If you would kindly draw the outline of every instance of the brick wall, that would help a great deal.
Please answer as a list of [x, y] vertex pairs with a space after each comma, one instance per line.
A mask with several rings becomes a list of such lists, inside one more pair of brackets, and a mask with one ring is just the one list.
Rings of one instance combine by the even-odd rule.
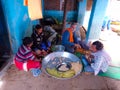
[[[60, 0], [44, 0], [45, 8], [45, 10], [60, 10]], [[77, 10], [77, 5], [78, 1], [76, 0], [68, 0], [67, 9], [69, 11], [73, 10]], [[64, 2], [62, 5], [62, 11], [64, 7]]]

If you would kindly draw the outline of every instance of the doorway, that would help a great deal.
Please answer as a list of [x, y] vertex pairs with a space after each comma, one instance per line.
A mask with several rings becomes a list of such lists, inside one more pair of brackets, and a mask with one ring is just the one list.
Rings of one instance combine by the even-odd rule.
[[9, 36], [6, 24], [4, 15], [1, 3], [0, 1], [0, 71], [6, 66], [9, 61], [9, 59], [11, 56], [11, 47], [10, 43]]

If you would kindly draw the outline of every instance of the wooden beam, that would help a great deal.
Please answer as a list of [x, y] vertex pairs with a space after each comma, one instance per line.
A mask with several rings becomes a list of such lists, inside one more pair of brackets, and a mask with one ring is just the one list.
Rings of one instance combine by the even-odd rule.
[[66, 18], [67, 12], [67, 4], [68, 0], [66, 0], [64, 1], [64, 5], [63, 18], [63, 24], [62, 33], [65, 29], [66, 23], [67, 16]]

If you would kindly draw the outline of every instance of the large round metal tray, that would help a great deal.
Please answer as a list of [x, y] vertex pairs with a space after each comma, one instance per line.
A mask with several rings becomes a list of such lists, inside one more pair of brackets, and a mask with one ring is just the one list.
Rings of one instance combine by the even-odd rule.
[[[58, 62], [60, 63], [54, 63], [56, 64], [51, 67], [56, 67], [58, 64], [63, 63], [69, 62], [69, 63], [73, 62], [77, 63], [78, 61], [81, 65], [81, 62], [79, 58], [73, 54], [68, 52], [54, 52], [49, 54], [43, 59], [42, 64], [42, 70], [48, 75], [58, 79], [70, 79], [68, 78], [60, 78], [53, 76], [48, 73], [47, 74], [46, 68], [48, 68], [49, 63], [55, 62], [55, 58], [59, 59], [57, 58], [63, 58], [63, 60], [61, 59], [63, 61]], [[82, 67], [81, 70], [76, 74], [72, 77], [71, 78], [75, 77], [76, 76], [81, 73]], [[64, 58], [67, 58], [65, 61], [64, 60]]]

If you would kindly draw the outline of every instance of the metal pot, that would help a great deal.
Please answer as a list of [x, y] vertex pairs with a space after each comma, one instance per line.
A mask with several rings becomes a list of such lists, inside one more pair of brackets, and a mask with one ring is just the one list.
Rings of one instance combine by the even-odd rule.
[[[42, 66], [42, 70], [48, 75], [58, 79], [69, 79], [67, 78], [60, 78], [53, 76], [48, 73], [47, 74], [46, 68], [56, 68], [56, 66], [57, 66], [64, 63], [68, 63], [69, 61], [69, 63], [73, 62], [77, 62], [81, 63], [80, 59], [78, 57], [71, 53], [67, 52], [54, 52], [50, 54], [49, 54], [43, 59]], [[80, 75], [81, 69], [80, 72], [79, 72], [75, 75], [73, 77], [77, 76], [79, 73]]]
[[55, 51], [59, 51], [57, 52], [61, 51], [64, 51], [65, 49], [66, 48], [62, 45], [55, 45], [54, 49], [55, 48], [54, 52]]

